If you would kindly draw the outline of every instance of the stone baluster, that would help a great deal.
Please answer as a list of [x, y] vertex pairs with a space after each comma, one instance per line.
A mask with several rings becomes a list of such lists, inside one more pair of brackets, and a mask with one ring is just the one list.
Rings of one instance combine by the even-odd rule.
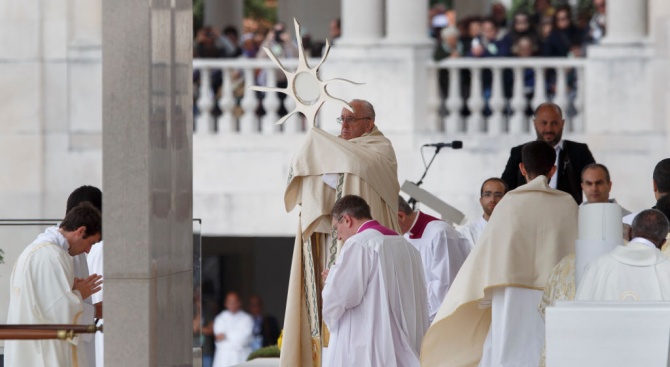
[[223, 80], [221, 97], [219, 100], [219, 106], [222, 110], [222, 114], [219, 120], [218, 127], [219, 133], [230, 133], [235, 131], [236, 119], [234, 115], [235, 101], [233, 94], [232, 77], [233, 69], [223, 69]]
[[576, 83], [576, 87], [573, 104], [574, 109], [576, 114], [573, 118], [573, 132], [580, 133], [584, 132], [584, 91], [583, 89], [585, 84], [584, 81], [584, 66], [576, 66], [575, 70], [577, 78]]
[[449, 93], [445, 103], [448, 113], [446, 124], [446, 132], [449, 134], [457, 134], [462, 132], [462, 123], [461, 110], [463, 106], [463, 99], [461, 94], [460, 69], [456, 67], [449, 67]]
[[[564, 67], [556, 67], [556, 89], [555, 96], [553, 102], [558, 105], [561, 109], [563, 113], [563, 119], [568, 120], [568, 100], [567, 95], [568, 93], [566, 79], [566, 71]], [[564, 127], [564, 131], [572, 132], [569, 121], [568, 121], [567, 126]]]
[[[540, 104], [547, 102], [546, 90], [545, 73], [545, 69], [542, 67], [534, 67], [535, 76], [535, 80], [534, 93], [532, 100], [532, 106], [533, 110], [537, 108]], [[529, 134], [534, 134], [534, 129], [531, 125], [528, 130]]]
[[432, 65], [427, 68], [427, 76], [429, 92], [428, 94], [426, 106], [428, 110], [428, 130], [432, 132], [437, 131], [443, 131], [443, 122], [440, 113], [440, 107], [442, 103], [439, 87], [438, 68]]
[[492, 83], [492, 87], [491, 96], [489, 100], [489, 106], [492, 112], [491, 116], [488, 118], [487, 131], [488, 135], [495, 136], [501, 135], [504, 129], [504, 120], [503, 111], [505, 104], [502, 82], [502, 74], [503, 70], [499, 67], [495, 66], [491, 69], [493, 78]]
[[484, 122], [483, 109], [485, 105], [482, 93], [482, 89], [481, 68], [478, 66], [474, 66], [470, 69], [471, 75], [470, 95], [467, 101], [467, 105], [471, 112], [471, 114], [467, 121], [466, 132], [470, 135], [482, 134]]
[[526, 117], [525, 112], [527, 104], [525, 93], [525, 68], [519, 67], [518, 66], [513, 69], [514, 75], [514, 80], [513, 95], [511, 101], [511, 105], [513, 112], [510, 122], [509, 131], [511, 135], [517, 135], [523, 133], [525, 129], [525, 125]]
[[200, 133], [206, 133], [210, 134], [214, 132], [214, 119], [211, 113], [211, 110], [214, 105], [214, 98], [210, 81], [210, 70], [207, 68], [200, 68], [200, 76], [199, 97], [197, 103], [199, 114], [196, 121], [196, 127], [193, 132]]
[[[254, 91], [249, 88], [245, 88], [243, 97], [241, 101], [241, 106], [243, 110], [243, 114], [240, 119], [239, 131], [246, 133], [255, 133], [259, 132], [259, 125], [256, 113], [256, 109], [258, 106], [258, 101]], [[254, 72], [252, 68], [246, 68], [244, 71], [244, 81], [254, 81]]]
[[[265, 134], [276, 134], [279, 130], [279, 126], [275, 124], [279, 119], [278, 111], [281, 104], [276, 92], [266, 92], [262, 102], [263, 107], [265, 111], [265, 114], [262, 118], [262, 132]], [[276, 72], [275, 68], [269, 68], [264, 70], [267, 76], [266, 87], [276, 87]]]

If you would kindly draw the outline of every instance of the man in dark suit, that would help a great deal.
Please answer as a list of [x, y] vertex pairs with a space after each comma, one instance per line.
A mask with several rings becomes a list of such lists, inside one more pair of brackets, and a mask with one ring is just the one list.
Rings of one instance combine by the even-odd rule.
[[280, 332], [276, 318], [272, 316], [264, 314], [262, 300], [259, 296], [255, 295], [250, 298], [249, 305], [249, 310], [254, 322], [252, 348], [255, 350], [261, 347], [265, 347], [277, 344], [277, 340], [279, 336]]
[[[571, 194], [578, 204], [582, 203], [581, 174], [584, 167], [595, 162], [591, 152], [586, 144], [571, 141], [562, 139], [564, 121], [560, 107], [552, 102], [545, 102], [536, 108], [533, 121], [538, 140], [542, 140], [553, 146], [557, 150], [556, 173], [550, 182], [550, 186], [567, 193]], [[526, 183], [519, 169], [522, 148], [525, 144], [512, 148], [508, 162], [502, 175], [502, 179], [508, 184], [510, 191]]]

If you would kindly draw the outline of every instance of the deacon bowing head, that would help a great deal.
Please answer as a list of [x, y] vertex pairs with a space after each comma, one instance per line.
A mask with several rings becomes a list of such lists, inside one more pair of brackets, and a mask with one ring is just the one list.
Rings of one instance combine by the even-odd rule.
[[639, 213], [634, 219], [630, 230], [631, 232], [631, 238], [639, 237], [647, 239], [656, 245], [656, 247], [660, 249], [665, 242], [670, 228], [670, 224], [667, 218], [661, 211], [654, 209], [648, 209]]
[[653, 188], [655, 195], [656, 201], [662, 196], [666, 194], [670, 193], [670, 158], [666, 158], [658, 162], [653, 172]]
[[528, 182], [541, 175], [546, 176], [547, 180], [549, 180], [556, 170], [555, 164], [556, 156], [556, 150], [550, 145], [543, 141], [534, 141], [523, 146], [522, 151], [522, 161], [519, 165], [520, 170]]
[[357, 99], [355, 99], [349, 102], [354, 111], [352, 112], [343, 107], [341, 115], [337, 120], [341, 125], [341, 132], [340, 137], [346, 140], [360, 137], [364, 134], [371, 132], [375, 125], [375, 112], [373, 107], [368, 101]]
[[597, 163], [593, 163], [584, 167], [581, 174], [581, 186], [587, 199], [587, 203], [604, 203], [608, 202], [612, 184], [609, 172], [606, 166]]
[[561, 109], [557, 104], [550, 102], [544, 102], [535, 109], [533, 121], [537, 136], [537, 140], [547, 142], [553, 147], [557, 145], [561, 141], [564, 122]]
[[333, 229], [337, 230], [338, 239], [342, 241], [348, 240], [351, 236], [355, 235], [362, 224], [372, 219], [369, 206], [362, 197], [354, 195], [346, 195], [336, 201], [332, 209], [331, 214]]
[[69, 196], [67, 200], [66, 213], [79, 204], [86, 201], [90, 202], [95, 208], [102, 212], [102, 193], [100, 189], [94, 186], [84, 185], [74, 190]]
[[85, 201], [72, 208], [66, 215], [60, 225], [59, 230], [69, 244], [68, 253], [72, 256], [76, 256], [82, 253], [88, 253], [93, 245], [101, 240], [102, 232], [102, 224], [100, 211], [89, 202]]
[[410, 231], [413, 224], [416, 218], [417, 214], [410, 206], [405, 199], [400, 195], [398, 201], [399, 206], [398, 215], [398, 220], [401, 231], [404, 234]]
[[480, 190], [480, 203], [484, 212], [484, 218], [488, 221], [494, 209], [506, 193], [508, 190], [508, 186], [504, 180], [496, 177], [492, 177], [484, 181]]
[[236, 313], [240, 310], [242, 306], [242, 302], [240, 297], [238, 293], [236, 292], [229, 292], [226, 296], [225, 302], [225, 306], [228, 311], [232, 313]]

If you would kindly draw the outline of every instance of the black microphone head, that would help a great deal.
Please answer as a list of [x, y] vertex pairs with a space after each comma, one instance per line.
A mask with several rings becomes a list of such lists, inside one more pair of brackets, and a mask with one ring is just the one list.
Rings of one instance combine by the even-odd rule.
[[452, 148], [455, 149], [460, 149], [464, 146], [463, 145], [462, 141], [453, 141], [451, 145]]

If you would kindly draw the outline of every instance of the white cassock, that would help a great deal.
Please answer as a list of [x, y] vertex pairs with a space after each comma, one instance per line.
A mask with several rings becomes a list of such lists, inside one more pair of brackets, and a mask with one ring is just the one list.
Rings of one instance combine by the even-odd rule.
[[232, 313], [226, 310], [217, 315], [213, 323], [213, 329], [215, 337], [219, 334], [225, 334], [224, 340], [215, 342], [215, 351], [213, 367], [226, 367], [236, 365], [245, 361], [251, 352], [251, 346], [254, 322], [252, 317], [244, 311], [239, 311]]
[[461, 234], [469, 243], [472, 248], [477, 242], [477, 241], [483, 232], [488, 222], [484, 218], [482, 215], [477, 220], [469, 223], [465, 226], [462, 227], [458, 230]]
[[[66, 240], [58, 231], [57, 227], [50, 227], [43, 233], [21, 253], [14, 267], [10, 281], [10, 293], [7, 324], [82, 324], [83, 307], [80, 292], [72, 290], [74, 280], [73, 259], [64, 248], [69, 246]], [[21, 367], [74, 366], [87, 367], [87, 357], [80, 358], [77, 346], [80, 340], [76, 337], [70, 340], [9, 340], [5, 341], [5, 354], [4, 365], [8, 367]]]
[[595, 260], [588, 265], [575, 295], [575, 300], [615, 301], [670, 301], [670, 260], [664, 255], [650, 242], [642, 238], [634, 238], [627, 246], [618, 246], [612, 251]]
[[[93, 246], [87, 255], [86, 258], [88, 264], [88, 268], [91, 274], [103, 275], [103, 251], [104, 241], [101, 241]], [[96, 332], [94, 337], [95, 367], [104, 367], [104, 334], [100, 332]], [[103, 301], [103, 290], [104, 284], [101, 285], [101, 290], [90, 297], [90, 301], [95, 304]], [[101, 318], [98, 323], [98, 325], [103, 325], [103, 319]], [[90, 362], [88, 366], [91, 366]]]
[[471, 250], [471, 246], [465, 238], [449, 224], [418, 210], [416, 218], [409, 232], [404, 237], [419, 251], [422, 261], [427, 289], [429, 320], [431, 322], [439, 309], [449, 289], [451, 284]]
[[372, 220], [364, 224], [357, 233], [346, 241], [335, 265], [331, 267], [323, 293], [323, 319], [330, 331], [328, 352], [324, 354], [323, 366], [389, 367], [402, 366], [419, 366], [419, 351], [423, 336], [428, 327], [428, 317], [426, 291], [422, 265], [419, 252], [401, 236]]

